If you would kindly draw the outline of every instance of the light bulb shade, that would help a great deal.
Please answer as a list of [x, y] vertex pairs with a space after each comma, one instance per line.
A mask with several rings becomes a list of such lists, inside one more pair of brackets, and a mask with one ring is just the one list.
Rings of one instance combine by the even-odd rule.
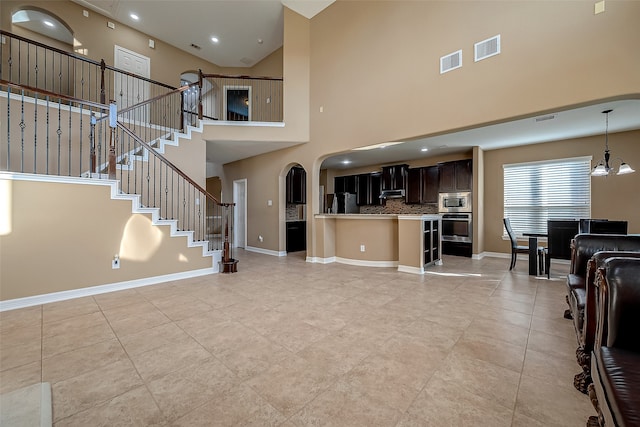
[[620, 166], [618, 171], [617, 174], [618, 175], [622, 175], [632, 173], [636, 171], [633, 169], [627, 164], [623, 162]]
[[591, 174], [593, 176], [604, 176], [608, 175], [609, 171], [607, 169], [603, 164], [598, 164], [593, 170]]

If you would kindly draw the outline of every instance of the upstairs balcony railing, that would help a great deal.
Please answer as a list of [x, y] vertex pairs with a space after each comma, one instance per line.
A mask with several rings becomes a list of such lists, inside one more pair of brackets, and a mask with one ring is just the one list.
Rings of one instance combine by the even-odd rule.
[[196, 113], [200, 119], [231, 121], [260, 122], [283, 122], [283, 78], [240, 76], [232, 76], [217, 74], [205, 74], [200, 69], [197, 85], [185, 95], [186, 103], [185, 111]]

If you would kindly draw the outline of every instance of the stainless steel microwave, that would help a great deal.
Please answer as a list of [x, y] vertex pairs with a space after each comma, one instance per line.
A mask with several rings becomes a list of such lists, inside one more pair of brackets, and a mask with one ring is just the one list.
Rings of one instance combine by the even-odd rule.
[[460, 192], [456, 193], [439, 193], [439, 213], [464, 212], [472, 212], [472, 207], [471, 192]]

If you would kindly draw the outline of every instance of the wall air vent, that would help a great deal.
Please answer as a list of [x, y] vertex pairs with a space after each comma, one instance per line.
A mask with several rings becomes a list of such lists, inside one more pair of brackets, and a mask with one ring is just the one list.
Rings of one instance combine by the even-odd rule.
[[461, 67], [462, 65], [462, 49], [447, 55], [440, 58], [440, 74], [448, 72]]
[[475, 52], [474, 57], [475, 62], [482, 60], [500, 53], [500, 35], [498, 35], [480, 42], [479, 42], [474, 45], [474, 50]]

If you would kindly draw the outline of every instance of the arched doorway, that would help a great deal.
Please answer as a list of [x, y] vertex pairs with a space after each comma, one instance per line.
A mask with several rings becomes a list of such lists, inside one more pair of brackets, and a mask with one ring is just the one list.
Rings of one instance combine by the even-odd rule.
[[285, 214], [286, 236], [286, 253], [306, 251], [307, 246], [306, 215], [307, 202], [306, 185], [306, 171], [300, 164], [294, 164], [290, 168], [286, 176], [285, 187]]

